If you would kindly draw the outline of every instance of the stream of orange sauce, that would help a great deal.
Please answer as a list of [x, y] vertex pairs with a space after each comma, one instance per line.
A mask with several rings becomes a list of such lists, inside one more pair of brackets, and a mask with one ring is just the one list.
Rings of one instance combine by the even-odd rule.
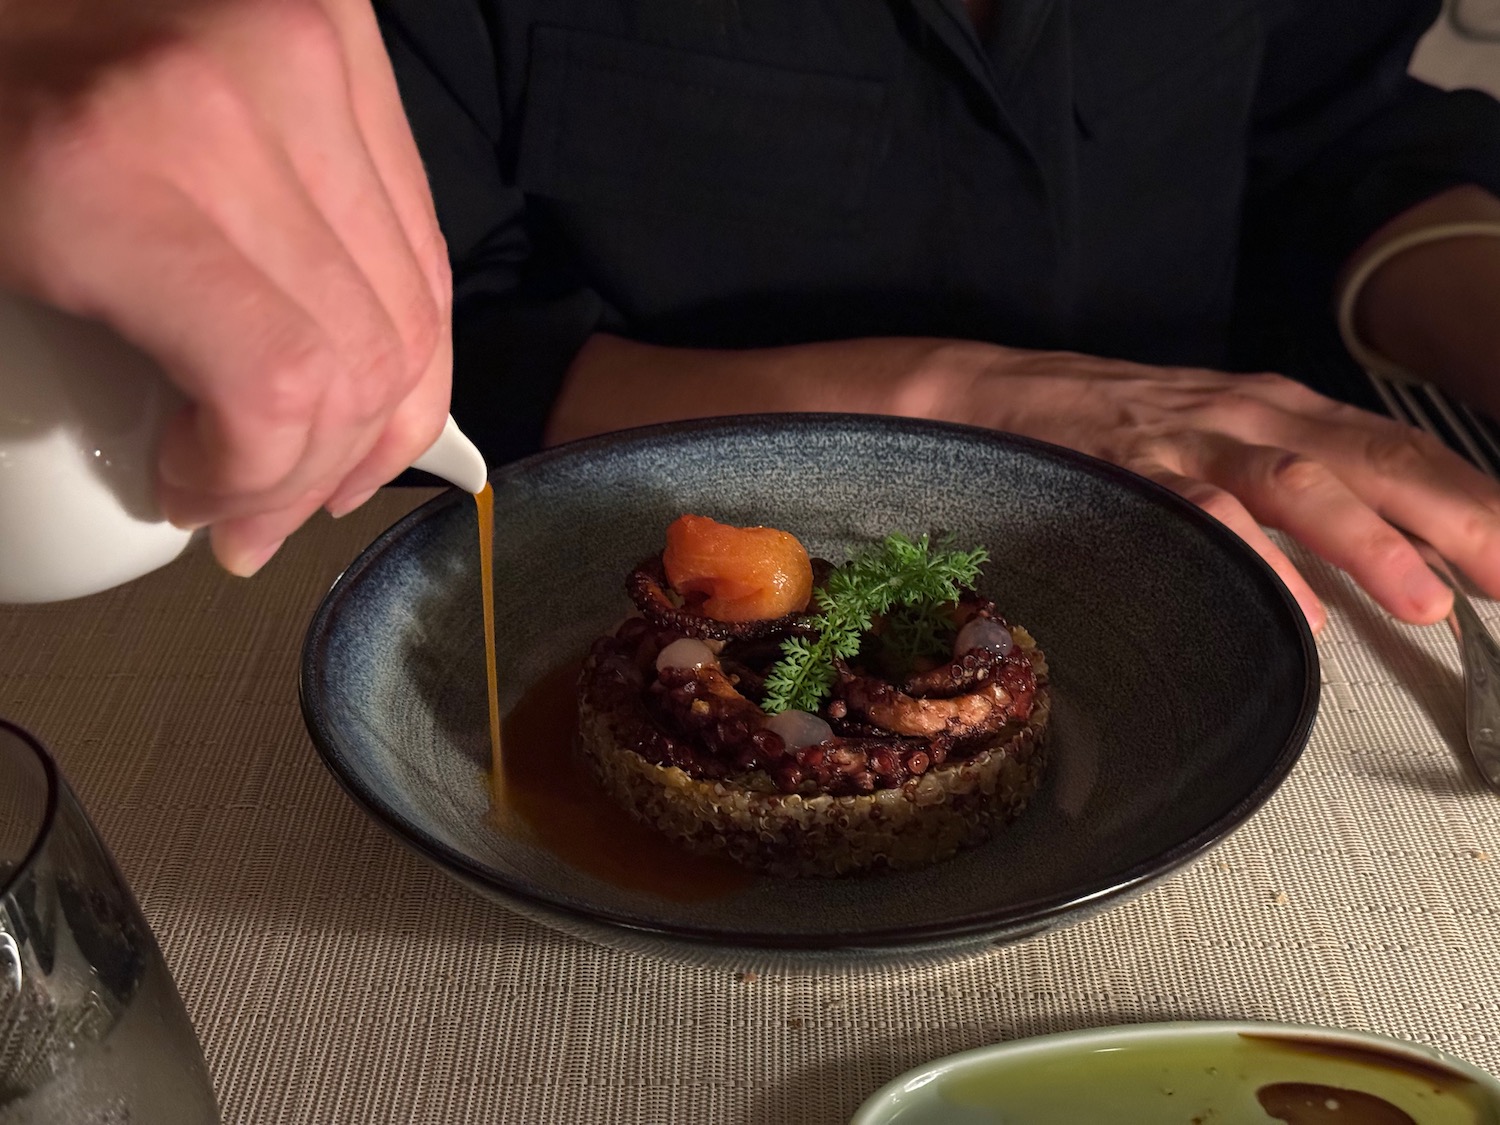
[[575, 744], [580, 660], [570, 661], [548, 673], [528, 689], [502, 722], [498, 694], [493, 577], [493, 493], [489, 484], [477, 495], [491, 752], [491, 824], [499, 831], [525, 835], [583, 872], [619, 887], [678, 901], [697, 901], [728, 894], [751, 883], [752, 875], [730, 860], [692, 854], [636, 820], [604, 792]]
[[502, 734], [498, 692], [497, 659], [494, 619], [493, 540], [493, 517], [494, 497], [492, 485], [487, 480], [482, 490], [475, 495], [478, 526], [488, 712], [491, 752], [491, 802], [496, 807], [503, 803]]

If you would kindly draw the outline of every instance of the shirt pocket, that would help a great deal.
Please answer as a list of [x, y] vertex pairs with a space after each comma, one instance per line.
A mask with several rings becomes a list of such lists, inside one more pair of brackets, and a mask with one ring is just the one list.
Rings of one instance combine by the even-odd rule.
[[571, 203], [787, 225], [851, 225], [863, 205], [879, 143], [885, 89], [880, 80], [797, 71], [560, 27], [539, 27], [533, 33], [516, 175], [522, 191]]
[[1213, 117], [1216, 125], [1237, 127], [1236, 140], [1247, 126], [1260, 59], [1261, 27], [1257, 12], [1243, 2], [1181, 0], [1142, 6], [1109, 0], [1101, 18], [1081, 21], [1076, 33], [1074, 108], [1080, 131], [1087, 137], [1108, 140], [1123, 133], [1135, 139], [1178, 131]]

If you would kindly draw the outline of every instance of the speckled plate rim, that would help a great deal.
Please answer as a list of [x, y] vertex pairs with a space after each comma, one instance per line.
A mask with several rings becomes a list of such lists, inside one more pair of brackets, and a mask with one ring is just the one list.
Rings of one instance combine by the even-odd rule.
[[1233, 532], [1200, 508], [1156, 482], [1091, 456], [1032, 438], [960, 424], [882, 416], [833, 413], [788, 413], [699, 419], [634, 428], [560, 445], [498, 468], [489, 477], [497, 487], [511, 478], [547, 471], [551, 465], [669, 438], [764, 433], [766, 428], [824, 427], [859, 431], [874, 438], [892, 432], [993, 445], [1056, 461], [1142, 496], [1198, 529], [1226, 555], [1248, 568], [1292, 625], [1304, 676], [1295, 720], [1270, 769], [1232, 806], [1202, 829], [1154, 857], [1070, 892], [1029, 900], [999, 911], [955, 915], [936, 922], [836, 934], [778, 935], [674, 924], [600, 908], [582, 908], [569, 901], [537, 893], [436, 839], [416, 824], [390, 811], [348, 766], [316, 700], [321, 653], [343, 599], [414, 526], [471, 497], [452, 489], [422, 504], [383, 532], [336, 578], [309, 623], [299, 666], [299, 704], [314, 747], [343, 788], [396, 838], [455, 877], [525, 907], [589, 926], [601, 925], [691, 944], [770, 951], [896, 950], [995, 935], [1036, 933], [1075, 911], [1134, 894], [1216, 846], [1248, 820], [1270, 798], [1299, 759], [1317, 716], [1321, 685], [1319, 660], [1313, 636], [1291, 593], [1271, 567]]
[[1470, 1080], [1488, 1093], [1500, 1111], [1500, 1079], [1479, 1067], [1430, 1045], [1374, 1033], [1315, 1025], [1270, 1021], [1226, 1020], [1186, 1020], [1103, 1026], [1020, 1038], [969, 1049], [923, 1063], [888, 1081], [860, 1105], [848, 1125], [887, 1125], [892, 1112], [903, 1107], [891, 1103], [944, 1075], [989, 1065], [993, 1060], [1037, 1053], [1080, 1052], [1166, 1039], [1191, 1039], [1243, 1035], [1290, 1038], [1324, 1044], [1364, 1048], [1401, 1057], [1425, 1066], [1436, 1066]]

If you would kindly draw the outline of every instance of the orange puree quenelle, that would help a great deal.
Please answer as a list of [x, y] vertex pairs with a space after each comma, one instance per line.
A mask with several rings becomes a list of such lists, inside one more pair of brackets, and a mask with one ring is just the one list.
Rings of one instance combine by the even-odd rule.
[[771, 619], [807, 609], [813, 586], [813, 573], [807, 551], [793, 534], [767, 527], [741, 528], [722, 524], [708, 517], [686, 514], [674, 521], [666, 530], [666, 544], [662, 559], [667, 578], [674, 589], [687, 596], [705, 596], [700, 611], [715, 619], [729, 623]]

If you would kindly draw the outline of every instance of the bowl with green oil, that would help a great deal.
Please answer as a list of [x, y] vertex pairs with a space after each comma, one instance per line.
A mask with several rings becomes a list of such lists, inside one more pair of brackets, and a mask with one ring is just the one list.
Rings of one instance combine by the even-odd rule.
[[856, 1113], [850, 1125], [1276, 1125], [1500, 1125], [1500, 1080], [1474, 1065], [1427, 1046], [1367, 1033], [1266, 1022], [1182, 1022], [1132, 1025], [1046, 1035], [982, 1047], [940, 1059], [903, 1074], [876, 1092]]

